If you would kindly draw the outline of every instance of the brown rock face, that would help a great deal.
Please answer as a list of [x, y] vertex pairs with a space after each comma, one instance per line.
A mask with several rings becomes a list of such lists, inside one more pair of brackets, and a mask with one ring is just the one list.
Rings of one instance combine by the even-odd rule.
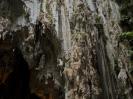
[[[15, 71], [11, 69], [14, 64], [17, 68], [16, 71], [17, 73], [21, 72], [18, 77], [15, 84], [19, 86], [11, 92], [18, 92], [16, 97], [14, 96], [10, 96], [7, 91], [3, 91], [1, 86], [0, 93], [1, 95], [1, 91], [9, 95], [0, 96], [0, 99], [15, 99], [27, 99], [31, 96], [31, 99], [94, 99], [132, 99], [133, 94], [133, 81], [132, 72], [128, 70], [132, 68], [131, 64], [129, 60], [129, 54], [127, 49], [124, 44], [119, 41], [119, 36], [122, 31], [119, 23], [121, 16], [119, 12], [119, 6], [112, 0], [1, 0], [0, 3], [0, 85], [5, 84], [10, 77], [9, 76]], [[26, 81], [28, 94], [29, 97], [18, 98], [20, 93], [24, 90], [22, 86], [20, 87], [21, 78]], [[26, 66], [27, 74], [23, 68], [19, 69], [21, 58], [24, 63], [22, 67]], [[17, 47], [19, 50], [20, 54], [14, 58], [14, 52]], [[7, 65], [10, 68], [6, 68]], [[21, 56], [19, 59], [19, 55]]]

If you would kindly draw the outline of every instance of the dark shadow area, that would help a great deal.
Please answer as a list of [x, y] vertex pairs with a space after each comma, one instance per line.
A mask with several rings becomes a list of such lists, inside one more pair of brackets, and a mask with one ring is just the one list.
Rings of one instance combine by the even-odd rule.
[[41, 98], [37, 96], [37, 95], [33, 93], [33, 94], [30, 95], [30, 99], [41, 99]]
[[6, 47], [8, 46], [5, 47], [1, 45], [3, 44], [0, 44], [0, 99], [28, 99], [29, 95], [29, 70], [27, 62], [25, 61], [21, 52], [18, 48], [13, 48], [13, 50], [10, 46]]
[[9, 18], [11, 21], [15, 21], [16, 19], [17, 18], [21, 16], [21, 15], [25, 15], [26, 14], [24, 9], [25, 7], [25, 5], [23, 1], [21, 0], [0, 0], [0, 16]]

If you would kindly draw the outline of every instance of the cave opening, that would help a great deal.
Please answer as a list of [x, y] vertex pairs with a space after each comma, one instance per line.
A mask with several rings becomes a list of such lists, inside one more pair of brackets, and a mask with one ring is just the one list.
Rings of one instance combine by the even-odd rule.
[[15, 48], [13, 47], [10, 41], [8, 41], [0, 40], [0, 99], [28, 99], [30, 91], [29, 86], [29, 73], [30, 73], [28, 64], [23, 57], [23, 56], [19, 48], [15, 47]]
[[9, 40], [0, 40], [0, 99], [65, 99], [64, 96], [64, 90], [63, 92], [62, 88], [55, 88], [56, 86], [53, 77], [48, 78], [48, 84], [44, 84], [44, 82], [41, 86], [41, 84], [37, 85], [40, 87], [35, 91], [37, 92], [32, 93], [31, 91], [30, 84], [32, 84], [31, 79], [32, 78], [34, 78], [32, 74], [31, 73], [31, 69], [29, 69], [29, 67], [28, 62], [26, 62], [20, 49], [21, 48], [19, 48], [15, 46], [14, 48], [14, 44]]

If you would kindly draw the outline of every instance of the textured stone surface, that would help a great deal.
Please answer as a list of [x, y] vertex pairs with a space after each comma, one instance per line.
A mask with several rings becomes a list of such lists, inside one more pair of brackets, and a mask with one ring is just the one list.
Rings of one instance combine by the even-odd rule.
[[[28, 63], [31, 71], [31, 92], [38, 94], [44, 98], [46, 93], [59, 96], [57, 99], [76, 99], [132, 99], [133, 83], [132, 78], [133, 78], [129, 70], [131, 66], [127, 49], [119, 40], [119, 36], [122, 31], [119, 23], [121, 16], [119, 12], [119, 7], [114, 1], [110, 0], [25, 0], [19, 1], [18, 7], [24, 5], [24, 7], [12, 22], [11, 18], [15, 15], [10, 13], [6, 19], [0, 12], [0, 39], [6, 40], [7, 38], [12, 39], [14, 45], [18, 46], [21, 50], [23, 54], [25, 59]], [[3, 3], [8, 5], [7, 0], [0, 2], [0, 6]], [[15, 9], [15, 6], [10, 8]], [[24, 13], [20, 13], [24, 11]]]

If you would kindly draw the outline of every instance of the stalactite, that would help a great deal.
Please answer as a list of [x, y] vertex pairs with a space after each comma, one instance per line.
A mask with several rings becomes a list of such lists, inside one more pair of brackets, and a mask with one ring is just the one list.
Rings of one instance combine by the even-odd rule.
[[[123, 35], [121, 25], [124, 31], [128, 29], [133, 27], [128, 24], [129, 19], [121, 19], [123, 15], [119, 13], [125, 13], [125, 7], [121, 9], [122, 5], [120, 4], [123, 2], [127, 3], [127, 7], [131, 8], [127, 1], [113, 0], [47, 0], [0, 0], [0, 47], [3, 46], [6, 48], [11, 44], [3, 43], [2, 40], [8, 41], [10, 39], [13, 46], [17, 46], [22, 53], [29, 66], [30, 71], [31, 75], [30, 84], [31, 97], [37, 97], [49, 99], [132, 99], [133, 83], [132, 78], [132, 71], [129, 69], [132, 68], [131, 63], [129, 60], [129, 53], [126, 47], [127, 45], [123, 43], [129, 37]], [[126, 22], [127, 26], [124, 25]]]

